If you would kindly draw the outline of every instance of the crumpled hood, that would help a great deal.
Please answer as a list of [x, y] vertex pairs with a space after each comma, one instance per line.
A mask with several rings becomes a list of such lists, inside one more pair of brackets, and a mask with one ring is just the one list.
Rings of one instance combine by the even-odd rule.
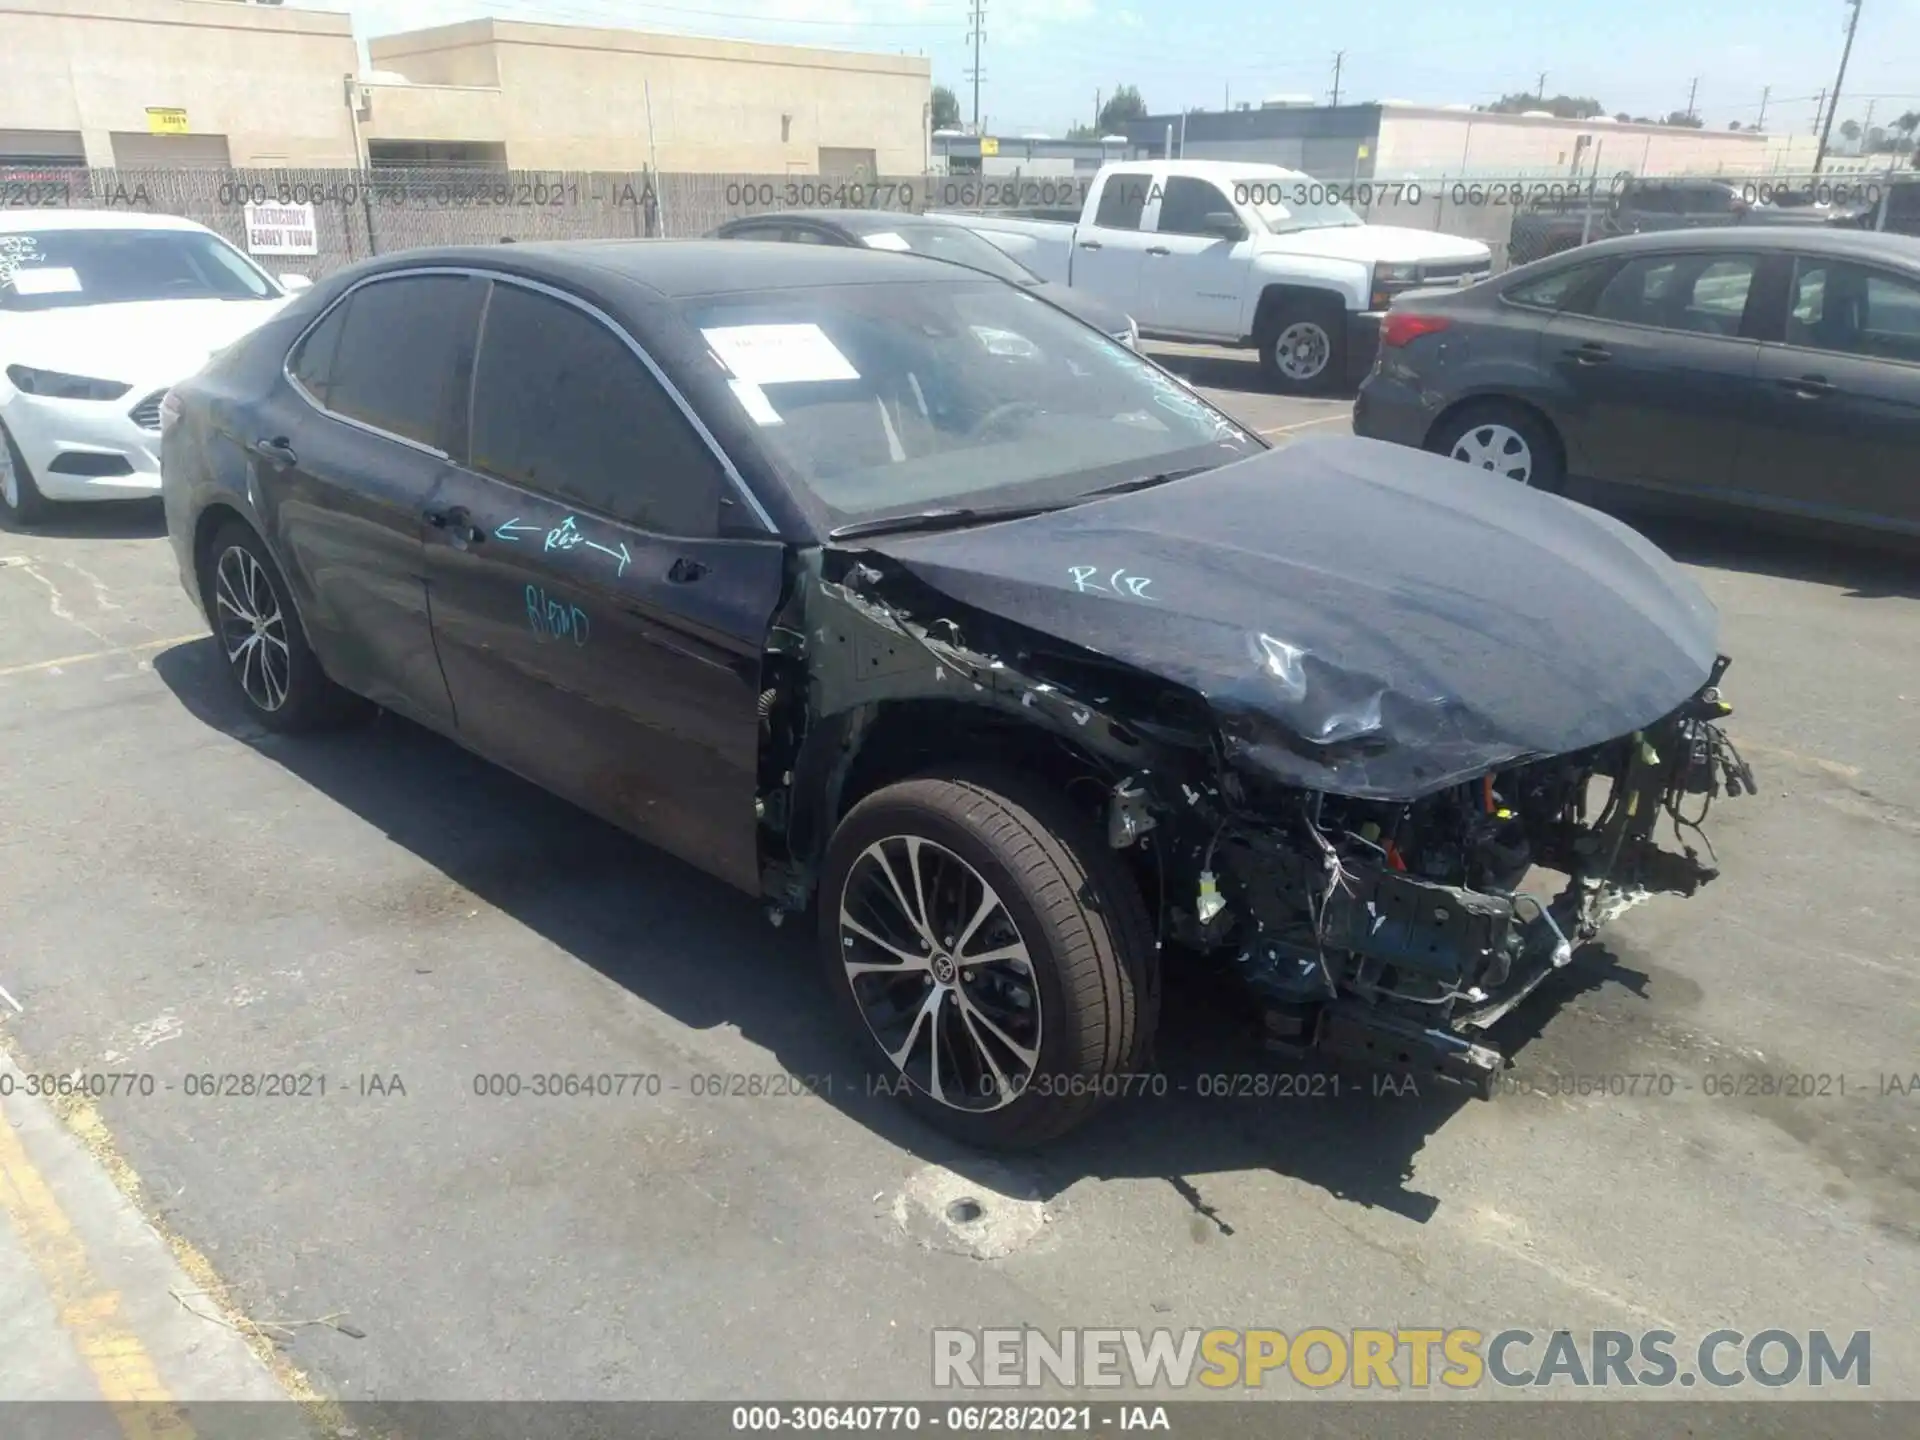
[[1164, 678], [1203, 695], [1216, 717], [1231, 761], [1293, 784], [1361, 797], [1407, 800], [1521, 759], [1563, 753], [1613, 739], [1664, 717], [1706, 683], [1717, 654], [1718, 614], [1697, 585], [1652, 544], [1609, 516], [1446, 459], [1368, 439], [1310, 438], [1180, 481], [1027, 519], [952, 532], [878, 537], [861, 542], [951, 599]]

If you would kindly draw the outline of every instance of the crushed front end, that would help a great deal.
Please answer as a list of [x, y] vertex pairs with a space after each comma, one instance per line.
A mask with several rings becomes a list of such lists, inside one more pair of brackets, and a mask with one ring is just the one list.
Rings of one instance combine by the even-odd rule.
[[[1487, 1096], [1505, 1060], [1483, 1034], [1619, 913], [1658, 893], [1690, 895], [1718, 873], [1702, 824], [1716, 797], [1753, 793], [1755, 778], [1721, 728], [1731, 708], [1719, 695], [1724, 655], [1698, 693], [1653, 725], [1583, 751], [1520, 763], [1406, 802], [1363, 799], [1289, 787], [1222, 766], [1218, 785], [1192, 791], [1161, 851], [1170, 865], [1162, 893], [1171, 941], [1224, 957], [1261, 1005], [1269, 1044], [1446, 1078]], [[1142, 788], [1122, 783], [1111, 798], [1109, 833], [1117, 846], [1154, 827]]]

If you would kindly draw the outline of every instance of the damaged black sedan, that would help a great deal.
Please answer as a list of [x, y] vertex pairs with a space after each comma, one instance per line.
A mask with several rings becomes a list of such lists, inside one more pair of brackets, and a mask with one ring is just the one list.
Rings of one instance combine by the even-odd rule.
[[1700, 823], [1714, 798], [1754, 784], [1725, 735], [1716, 613], [1692, 581], [1639, 535], [1596, 512], [1427, 455], [1358, 439], [1318, 439], [1275, 452], [1145, 358], [1016, 287], [915, 257], [749, 243], [595, 242], [408, 252], [331, 276], [171, 394], [162, 409], [164, 497], [182, 578], [213, 626], [238, 697], [262, 726], [310, 730], [384, 707], [439, 731], [765, 901], [775, 918], [812, 913], [827, 979], [879, 1071], [937, 1124], [983, 1145], [1038, 1144], [1073, 1127], [1149, 1062], [1164, 972], [1211, 964], [1235, 976], [1270, 1040], [1487, 1088], [1504, 1061], [1482, 1033], [1609, 919], [1650, 894], [1690, 894], [1715, 873]]

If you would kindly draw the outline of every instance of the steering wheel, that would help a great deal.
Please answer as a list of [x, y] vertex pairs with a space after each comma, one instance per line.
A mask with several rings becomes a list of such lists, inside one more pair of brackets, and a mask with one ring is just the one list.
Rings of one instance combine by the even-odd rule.
[[1005, 421], [1018, 414], [1029, 413], [1038, 416], [1046, 413], [1043, 406], [1032, 400], [1018, 399], [997, 405], [987, 412], [968, 432], [975, 437], [983, 436], [999, 429]]

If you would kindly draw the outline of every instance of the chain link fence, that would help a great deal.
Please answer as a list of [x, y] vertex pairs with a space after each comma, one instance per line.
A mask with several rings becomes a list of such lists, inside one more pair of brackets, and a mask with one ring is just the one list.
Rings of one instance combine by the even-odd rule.
[[[1057, 219], [1076, 218], [1093, 177], [916, 175], [873, 179], [826, 176], [583, 171], [539, 172], [380, 168], [373, 170], [85, 169], [0, 173], [0, 209], [98, 208], [179, 215], [212, 228], [275, 269], [318, 277], [359, 260], [422, 246], [545, 240], [700, 236], [732, 217], [800, 208], [853, 208], [919, 213], [931, 210], [987, 212]], [[1629, 230], [1814, 217], [1871, 228], [1890, 177], [1769, 176], [1764, 179], [1637, 177], [1624, 173], [1607, 178], [1284, 181], [1280, 202], [1312, 208], [1342, 202], [1369, 221], [1481, 240], [1492, 248], [1496, 270]], [[249, 207], [295, 207], [304, 239], [296, 254], [250, 243]]]

